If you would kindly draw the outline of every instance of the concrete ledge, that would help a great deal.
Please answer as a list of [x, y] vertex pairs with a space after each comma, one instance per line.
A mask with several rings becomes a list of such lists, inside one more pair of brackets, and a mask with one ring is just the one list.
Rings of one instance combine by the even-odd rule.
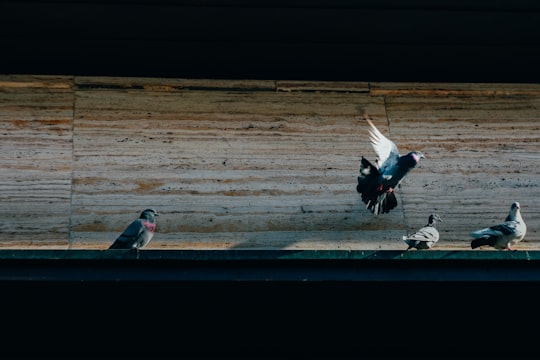
[[494, 260], [507, 261], [513, 260], [536, 261], [540, 260], [540, 250], [528, 251], [507, 251], [487, 250], [483, 251], [455, 250], [448, 251], [444, 250], [411, 251], [393, 250], [259, 250], [154, 250], [143, 249], [138, 252], [127, 250], [40, 250], [11, 249], [7, 250], [0, 250], [0, 261], [13, 260], [25, 261], [30, 260], [42, 260], [105, 261], [136, 261], [140, 262], [153, 261], [194, 261], [201, 262], [222, 261], [237, 262], [259, 260], [283, 261], [294, 260], [308, 261], [319, 260], [329, 261], [348, 260], [391, 260], [395, 261], [402, 260], [442, 260], [490, 261]]
[[423, 282], [457, 281], [466, 282], [503, 282], [514, 281], [521, 282], [540, 281], [540, 251], [345, 251], [279, 251], [257, 250], [142, 250], [137, 253], [129, 251], [60, 250], [0, 250], [0, 281], [79, 281], [104, 282], [141, 281], [146, 282], [181, 281], [196, 282], [216, 281], [221, 282], [280, 281], [345, 281], [378, 282], [406, 281]]

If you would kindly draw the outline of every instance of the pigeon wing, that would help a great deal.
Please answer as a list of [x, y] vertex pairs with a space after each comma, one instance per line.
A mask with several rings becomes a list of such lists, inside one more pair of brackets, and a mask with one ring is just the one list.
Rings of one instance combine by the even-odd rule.
[[506, 221], [501, 224], [490, 227], [491, 231], [499, 233], [503, 235], [511, 235], [516, 234], [517, 228], [517, 222], [513, 221]]
[[402, 237], [404, 240], [425, 241], [431, 241], [436, 242], [439, 238], [439, 233], [437, 229], [433, 227], [429, 226], [422, 228], [415, 232], [407, 236]]
[[434, 246], [434, 245], [439, 239], [439, 233], [437, 229], [432, 226], [426, 226], [421, 228], [415, 232], [403, 237], [403, 241], [408, 245], [407, 251], [412, 248], [423, 249], [428, 249]]
[[377, 156], [377, 165], [381, 173], [385, 173], [385, 169], [390, 169], [396, 165], [400, 157], [399, 152], [395, 144], [390, 140], [386, 137], [378, 130], [370, 119], [366, 119], [370, 127], [369, 132], [371, 145]]
[[482, 229], [471, 232], [471, 237], [478, 238], [486, 236], [495, 236], [497, 237], [511, 235], [516, 232], [516, 222], [512, 221], [505, 221], [503, 223]]
[[145, 229], [143, 222], [140, 218], [131, 223], [115, 241], [110, 248], [130, 248], [139, 241], [139, 239], [143, 233]]

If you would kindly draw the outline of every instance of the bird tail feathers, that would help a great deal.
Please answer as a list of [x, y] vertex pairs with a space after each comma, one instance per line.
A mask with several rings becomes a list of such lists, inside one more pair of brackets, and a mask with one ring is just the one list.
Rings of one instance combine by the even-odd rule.
[[415, 247], [419, 244], [419, 241], [415, 240], [408, 239], [407, 236], [403, 236], [403, 239], [408, 246], [409, 247], [405, 250], [409, 250]]
[[496, 241], [496, 238], [491, 236], [483, 236], [485, 237], [476, 238], [471, 241], [471, 248], [474, 249], [479, 247], [488, 245], [489, 246], [494, 246]]
[[364, 201], [366, 204], [366, 208], [376, 215], [381, 214], [387, 213], [391, 210], [397, 206], [397, 200], [395, 196], [394, 192], [386, 192], [379, 194], [376, 193], [369, 195], [364, 196], [364, 193], [361, 199], [365, 199], [368, 201]]

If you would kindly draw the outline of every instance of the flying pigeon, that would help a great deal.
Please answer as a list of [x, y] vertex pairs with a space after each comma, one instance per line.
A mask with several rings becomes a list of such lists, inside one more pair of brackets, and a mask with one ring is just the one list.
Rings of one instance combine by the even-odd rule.
[[156, 228], [155, 216], [159, 215], [156, 210], [148, 208], [142, 211], [139, 218], [133, 221], [113, 243], [108, 249], [133, 249], [137, 250], [146, 246], [150, 242], [154, 235]]
[[403, 236], [403, 240], [409, 247], [405, 250], [410, 250], [411, 248], [422, 249], [429, 249], [433, 247], [435, 243], [439, 240], [439, 233], [436, 227], [438, 222], [442, 222], [442, 220], [438, 214], [431, 214], [426, 225], [415, 232], [406, 236]]
[[366, 208], [376, 215], [383, 213], [387, 213], [397, 206], [397, 200], [394, 193], [395, 188], [400, 184], [402, 180], [418, 163], [424, 156], [422, 152], [418, 151], [412, 151], [401, 157], [395, 144], [383, 135], [374, 125], [370, 119], [366, 118], [369, 125], [370, 142], [377, 156], [375, 166], [362, 156], [356, 190], [361, 194], [362, 201], [366, 204]]
[[474, 238], [471, 242], [471, 248], [474, 249], [486, 245], [501, 250], [515, 250], [511, 247], [515, 245], [523, 239], [527, 230], [526, 225], [521, 215], [519, 202], [512, 202], [509, 213], [504, 222], [499, 224], [471, 232], [470, 235]]

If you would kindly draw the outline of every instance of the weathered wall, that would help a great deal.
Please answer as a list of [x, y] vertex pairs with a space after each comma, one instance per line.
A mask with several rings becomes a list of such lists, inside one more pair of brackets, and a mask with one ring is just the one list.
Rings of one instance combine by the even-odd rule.
[[[430, 213], [435, 210], [442, 215], [440, 249], [468, 249], [468, 231], [503, 221], [512, 201], [520, 201], [529, 230], [522, 248], [537, 248], [540, 207], [534, 199], [540, 195], [538, 171], [540, 129], [536, 117], [540, 109], [540, 86], [512, 84], [446, 84], [224, 80], [5, 75], [0, 77], [1, 172], [0, 187], [1, 213], [5, 221], [0, 230], [2, 247], [105, 248], [144, 207], [159, 209], [158, 232], [148, 248], [402, 249], [401, 235], [425, 224]], [[360, 157], [375, 158], [366, 137], [365, 113], [372, 117], [381, 130], [397, 143], [402, 152], [418, 148], [427, 156], [403, 183], [398, 195], [399, 206], [393, 212], [375, 217], [365, 209], [355, 189]]]

